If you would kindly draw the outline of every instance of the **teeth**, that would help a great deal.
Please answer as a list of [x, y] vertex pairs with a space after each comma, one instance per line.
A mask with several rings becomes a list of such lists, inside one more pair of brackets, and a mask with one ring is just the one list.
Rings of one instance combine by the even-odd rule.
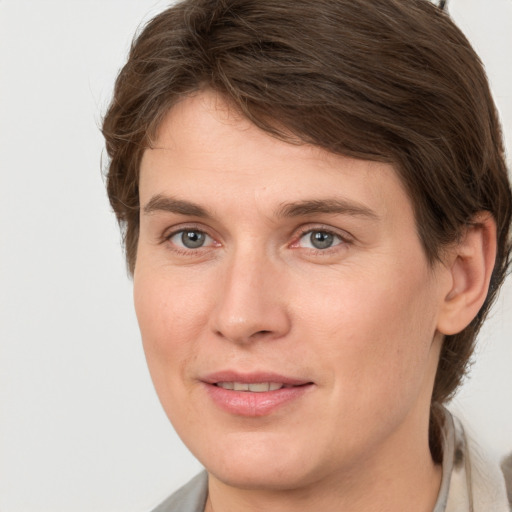
[[218, 382], [216, 386], [229, 390], [242, 391], [259, 392], [263, 392], [272, 391], [280, 389], [285, 386], [281, 383], [272, 382], [252, 383], [228, 382]]
[[249, 387], [249, 391], [254, 392], [264, 392], [269, 391], [270, 383], [252, 383], [247, 387]]

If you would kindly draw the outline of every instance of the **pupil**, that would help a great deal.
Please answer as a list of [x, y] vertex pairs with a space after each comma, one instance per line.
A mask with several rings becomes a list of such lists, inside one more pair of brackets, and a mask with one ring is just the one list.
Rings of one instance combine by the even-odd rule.
[[200, 247], [204, 244], [205, 238], [204, 234], [200, 232], [194, 231], [187, 231], [182, 234], [182, 241], [184, 246], [188, 248], [196, 248]]
[[325, 232], [321, 232], [318, 231], [311, 233], [310, 238], [311, 243], [315, 248], [320, 249], [325, 249], [331, 247], [333, 243], [334, 238], [332, 234]]

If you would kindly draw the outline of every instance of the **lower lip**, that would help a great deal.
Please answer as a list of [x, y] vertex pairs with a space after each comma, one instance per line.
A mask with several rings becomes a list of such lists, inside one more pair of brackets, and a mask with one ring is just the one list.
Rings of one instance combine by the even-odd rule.
[[212, 384], [205, 384], [208, 394], [215, 404], [225, 411], [235, 415], [251, 417], [256, 417], [268, 415], [284, 405], [297, 400], [312, 388], [313, 384], [309, 384], [298, 386], [288, 387], [277, 390], [265, 392], [256, 392], [228, 390]]

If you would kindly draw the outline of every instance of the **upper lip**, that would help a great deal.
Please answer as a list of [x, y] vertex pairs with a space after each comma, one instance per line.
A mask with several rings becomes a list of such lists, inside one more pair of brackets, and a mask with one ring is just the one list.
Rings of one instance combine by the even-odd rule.
[[224, 370], [208, 374], [201, 378], [202, 381], [209, 384], [215, 384], [221, 382], [255, 383], [271, 382], [276, 383], [280, 383], [292, 386], [296, 386], [313, 383], [310, 380], [291, 377], [271, 372], [259, 372], [261, 371], [246, 373], [230, 370]]

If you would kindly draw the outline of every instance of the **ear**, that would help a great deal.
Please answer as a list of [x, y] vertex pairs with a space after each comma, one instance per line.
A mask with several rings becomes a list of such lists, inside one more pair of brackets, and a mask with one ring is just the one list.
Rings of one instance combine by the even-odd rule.
[[445, 263], [451, 278], [451, 288], [444, 298], [438, 320], [437, 330], [443, 334], [448, 335], [455, 334], [463, 330], [475, 317], [483, 304], [487, 295], [491, 276], [494, 267], [496, 255], [496, 225], [492, 216], [487, 212], [479, 212], [467, 228], [461, 240], [449, 249]]

